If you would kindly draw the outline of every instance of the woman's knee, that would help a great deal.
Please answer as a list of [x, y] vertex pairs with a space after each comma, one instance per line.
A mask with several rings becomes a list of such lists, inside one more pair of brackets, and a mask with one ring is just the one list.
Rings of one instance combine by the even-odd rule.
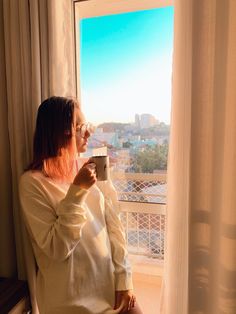
[[136, 304], [132, 309], [125, 313], [126, 314], [144, 314], [138, 304], [136, 302]]

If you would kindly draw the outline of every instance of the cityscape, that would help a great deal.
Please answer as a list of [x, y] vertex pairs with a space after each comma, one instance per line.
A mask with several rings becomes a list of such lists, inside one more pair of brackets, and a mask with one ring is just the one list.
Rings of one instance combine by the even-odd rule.
[[135, 114], [134, 121], [133, 123], [117, 123], [109, 122], [98, 125], [94, 133], [90, 138], [87, 155], [108, 154], [114, 171], [118, 172], [139, 173], [156, 173], [167, 169], [167, 161], [169, 138], [169, 125], [159, 121], [153, 115], [145, 113], [146, 114]]

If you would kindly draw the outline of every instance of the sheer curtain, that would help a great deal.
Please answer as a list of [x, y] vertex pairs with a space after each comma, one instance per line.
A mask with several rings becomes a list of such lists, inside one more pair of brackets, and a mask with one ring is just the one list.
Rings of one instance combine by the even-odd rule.
[[[52, 95], [75, 96], [74, 54], [73, 37], [72, 0], [0, 0], [0, 12], [1, 16], [0, 31], [1, 50], [0, 55], [0, 65], [2, 70], [0, 94], [1, 119], [4, 123], [1, 127], [1, 136], [0, 145], [5, 148], [1, 151], [0, 162], [4, 164], [4, 178], [0, 178], [5, 184], [0, 184], [0, 195], [5, 198], [0, 201], [5, 213], [0, 215], [5, 219], [2, 223], [6, 227], [1, 231], [0, 248], [6, 250], [3, 255], [1, 251], [1, 276], [13, 276], [17, 272], [20, 279], [25, 278], [25, 267], [22, 241], [24, 237], [21, 228], [21, 223], [18, 194], [18, 184], [19, 178], [31, 158], [33, 132], [37, 108], [42, 100]], [[15, 268], [15, 256], [14, 239], [11, 234], [14, 227], [17, 266]], [[29, 245], [26, 252], [27, 256], [32, 258], [31, 265], [33, 267], [33, 259]]]
[[236, 26], [236, 0], [175, 0], [175, 36], [174, 51], [172, 119], [168, 175], [168, 209], [166, 243], [166, 254], [161, 307], [161, 314], [185, 314], [190, 313], [213, 314], [231, 314], [236, 313], [236, 195], [235, 191], [236, 181]]

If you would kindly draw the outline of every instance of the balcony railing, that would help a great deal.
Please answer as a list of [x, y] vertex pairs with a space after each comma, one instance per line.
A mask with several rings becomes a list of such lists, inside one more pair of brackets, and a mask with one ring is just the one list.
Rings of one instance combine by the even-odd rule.
[[112, 172], [111, 176], [114, 185], [118, 193], [118, 197], [120, 201], [120, 208], [122, 213], [121, 217], [125, 229], [129, 253], [135, 255], [146, 256], [147, 258], [155, 260], [157, 262], [162, 263], [164, 259], [164, 241], [166, 214], [166, 173], [143, 174], [141, 173], [126, 173]]

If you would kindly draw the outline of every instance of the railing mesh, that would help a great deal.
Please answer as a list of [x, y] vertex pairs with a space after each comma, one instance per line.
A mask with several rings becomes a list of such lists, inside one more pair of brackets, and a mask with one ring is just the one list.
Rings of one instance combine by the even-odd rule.
[[164, 257], [164, 244], [165, 222], [165, 215], [144, 213], [132, 212], [122, 212], [121, 217], [126, 234], [128, 249], [130, 254], [146, 256], [152, 258], [163, 261]]
[[125, 174], [113, 173], [112, 177], [114, 185], [118, 193], [119, 200], [131, 201], [138, 202], [145, 202], [162, 204], [166, 204], [166, 175], [150, 174], [147, 175], [143, 174]]
[[119, 201], [137, 202], [137, 210], [135, 209], [122, 211], [121, 217], [126, 234], [128, 249], [130, 254], [145, 256], [156, 260], [157, 261], [162, 262], [164, 258], [164, 240], [166, 220], [165, 213], [160, 212], [160, 210], [153, 210], [149, 212], [148, 203], [156, 203], [153, 208], [158, 208], [158, 204], [166, 204], [166, 175], [151, 174], [147, 175], [143, 174], [125, 174], [113, 173], [112, 176], [113, 183], [118, 193]]

